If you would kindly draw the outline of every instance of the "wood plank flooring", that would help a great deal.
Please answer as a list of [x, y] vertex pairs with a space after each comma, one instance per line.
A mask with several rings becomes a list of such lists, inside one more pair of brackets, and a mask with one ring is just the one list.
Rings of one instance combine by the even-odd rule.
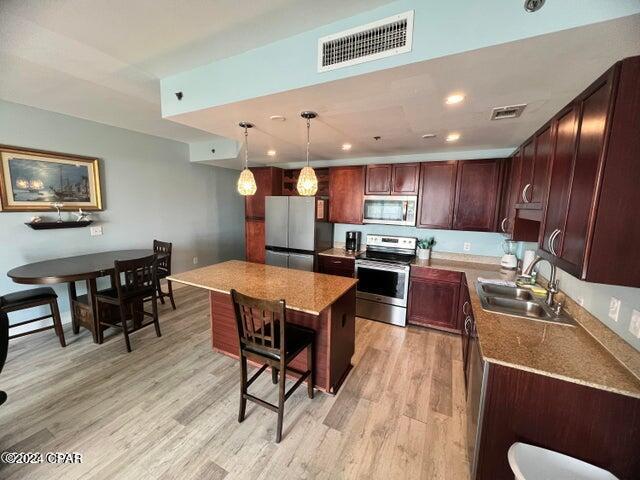
[[[6, 367], [0, 376], [0, 388], [8, 392], [9, 400], [0, 409], [0, 451], [60, 452], [75, 451], [83, 454], [82, 464], [0, 465], [1, 480], [24, 479], [307, 479], [469, 479], [465, 444], [464, 389], [459, 337], [424, 329], [402, 329], [367, 320], [357, 319], [355, 365], [337, 397], [318, 392], [312, 401], [301, 388], [286, 403], [282, 443], [274, 444], [275, 414], [249, 402], [245, 422], [238, 424], [239, 366], [235, 360], [211, 351], [207, 293], [193, 288], [176, 289], [177, 312], [161, 305], [162, 338], [156, 338], [152, 327], [132, 335], [133, 352], [127, 355], [121, 335], [107, 335], [105, 345], [94, 345], [87, 330], [75, 337], [66, 325], [67, 349], [62, 349], [51, 331], [11, 341]], [[278, 395], [267, 373], [250, 390], [274, 402]]]

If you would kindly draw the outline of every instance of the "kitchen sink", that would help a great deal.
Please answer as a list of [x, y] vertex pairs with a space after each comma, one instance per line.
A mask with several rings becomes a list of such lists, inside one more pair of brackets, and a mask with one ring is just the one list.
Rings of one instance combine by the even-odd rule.
[[488, 296], [505, 297], [505, 298], [523, 300], [528, 301], [533, 300], [533, 294], [528, 290], [524, 289], [515, 287], [511, 287], [499, 285], [485, 284], [481, 284], [481, 288], [484, 294]]
[[555, 323], [565, 325], [575, 326], [574, 321], [563, 312], [556, 313], [553, 308], [546, 304], [543, 298], [534, 296], [529, 290], [513, 287], [483, 283], [478, 283], [477, 289], [483, 309], [492, 312], [524, 318]]

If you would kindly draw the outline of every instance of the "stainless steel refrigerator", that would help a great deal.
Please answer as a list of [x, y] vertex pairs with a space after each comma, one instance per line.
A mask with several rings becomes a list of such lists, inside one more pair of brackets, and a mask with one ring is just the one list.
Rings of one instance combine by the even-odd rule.
[[333, 241], [333, 224], [327, 221], [327, 200], [317, 197], [279, 196], [266, 196], [265, 201], [265, 234], [266, 264], [295, 269], [313, 271], [316, 261], [316, 253], [331, 248]]

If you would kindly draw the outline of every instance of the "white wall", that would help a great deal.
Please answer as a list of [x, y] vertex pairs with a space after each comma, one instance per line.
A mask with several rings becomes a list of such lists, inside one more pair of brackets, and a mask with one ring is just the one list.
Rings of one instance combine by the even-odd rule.
[[[188, 144], [143, 134], [12, 103], [0, 101], [0, 144], [17, 146], [97, 157], [101, 160], [101, 170], [104, 210], [95, 215], [96, 224], [103, 227], [104, 236], [90, 237], [89, 228], [35, 231], [23, 224], [34, 214], [0, 212], [0, 294], [30, 287], [14, 284], [5, 274], [11, 268], [31, 262], [86, 253], [118, 249], [151, 248], [154, 237], [174, 244], [173, 270], [178, 272], [194, 268], [192, 260], [197, 255], [200, 266], [232, 258], [244, 258], [244, 202], [235, 189], [237, 171], [189, 163]], [[57, 285], [62, 316], [68, 319], [68, 305], [65, 285]], [[10, 319], [27, 318], [24, 314], [11, 314]]]

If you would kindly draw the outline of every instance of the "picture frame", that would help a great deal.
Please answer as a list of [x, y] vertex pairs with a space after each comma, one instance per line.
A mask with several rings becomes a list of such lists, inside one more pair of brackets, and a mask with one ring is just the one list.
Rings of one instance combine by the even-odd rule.
[[98, 158], [4, 145], [0, 145], [0, 212], [37, 212], [52, 211], [54, 202], [65, 204], [60, 210], [67, 211], [77, 211], [80, 207], [84, 211], [102, 211], [102, 201], [99, 163]]

